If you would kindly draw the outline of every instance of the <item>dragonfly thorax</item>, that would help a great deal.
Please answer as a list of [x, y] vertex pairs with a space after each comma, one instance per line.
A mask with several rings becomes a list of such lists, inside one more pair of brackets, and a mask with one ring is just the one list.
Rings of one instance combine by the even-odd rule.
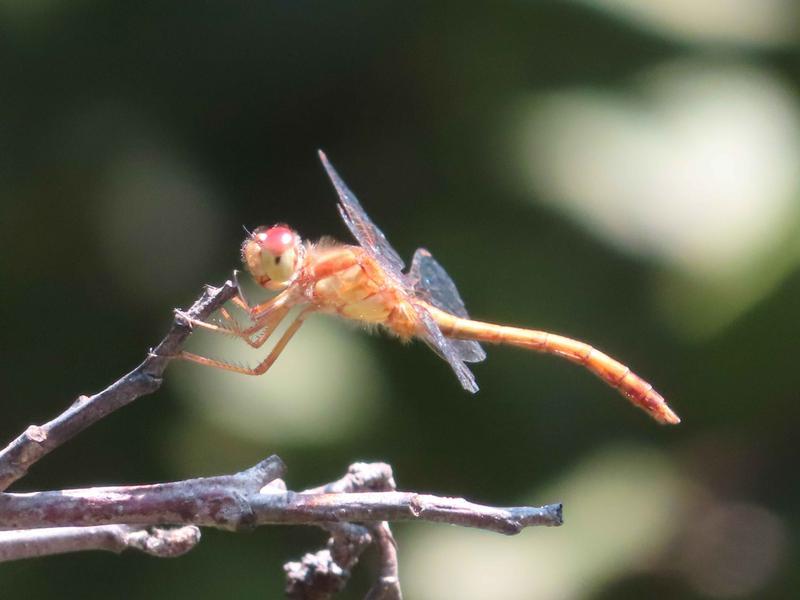
[[296, 277], [302, 266], [304, 258], [304, 247], [298, 234], [286, 225], [275, 225], [271, 227], [260, 227], [253, 231], [244, 241], [242, 247], [242, 259], [247, 270], [259, 285], [271, 290], [280, 290], [286, 288]]

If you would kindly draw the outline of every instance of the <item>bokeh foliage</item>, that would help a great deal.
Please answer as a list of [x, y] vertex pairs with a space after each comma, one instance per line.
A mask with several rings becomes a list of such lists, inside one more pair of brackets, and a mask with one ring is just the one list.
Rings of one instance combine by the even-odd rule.
[[[294, 489], [335, 478], [352, 460], [379, 459], [392, 463], [399, 486], [500, 504], [565, 502], [566, 526], [507, 539], [422, 525], [398, 526], [402, 578], [409, 598], [493, 597], [482, 585], [504, 598], [786, 598], [798, 590], [800, 482], [794, 473], [800, 382], [795, 364], [798, 334], [797, 211], [800, 163], [791, 139], [800, 116], [797, 38], [780, 26], [795, 15], [790, 3], [764, 2], [757, 21], [719, 3], [727, 19], [675, 12], [676, 2], [399, 2], [78, 2], [5, 0], [0, 5], [0, 271], [4, 359], [0, 364], [3, 440], [58, 413], [78, 394], [96, 391], [135, 365], [166, 330], [174, 306], [187, 306], [205, 283], [220, 282], [237, 266], [241, 227], [287, 221], [311, 240], [325, 234], [349, 241], [314, 151], [322, 147], [404, 257], [424, 244], [448, 267], [475, 317], [553, 330], [589, 341], [628, 363], [660, 389], [685, 421], [677, 428], [659, 428], [592, 377], [556, 359], [492, 347], [487, 363], [474, 367], [482, 390], [474, 398], [462, 392], [448, 368], [419, 343], [408, 347], [332, 323], [310, 323], [265, 381], [180, 365], [171, 367], [166, 388], [127, 407], [44, 460], [15, 491], [163, 480], [237, 470], [275, 451], [288, 463]], [[0, 566], [3, 596], [164, 598], [279, 597], [283, 563], [322, 543], [321, 532], [271, 527], [246, 536], [207, 532], [199, 548], [176, 562], [91, 553]], [[372, 572], [367, 560], [346, 597], [360, 597]], [[197, 346], [217, 355], [238, 351], [207, 336]], [[726, 196], [729, 180], [750, 185], [750, 196]], [[789, 139], [756, 135], [777, 121]], [[754, 114], [765, 118], [740, 135], [734, 126]], [[680, 233], [713, 230], [706, 246]], [[726, 231], [731, 206], [748, 212]], [[729, 114], [732, 125], [694, 118]]]

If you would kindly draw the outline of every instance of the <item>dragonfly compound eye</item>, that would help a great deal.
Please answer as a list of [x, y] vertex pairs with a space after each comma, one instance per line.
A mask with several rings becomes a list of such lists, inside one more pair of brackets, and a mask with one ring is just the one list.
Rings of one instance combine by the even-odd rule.
[[245, 241], [242, 248], [242, 258], [249, 272], [260, 285], [269, 289], [281, 289], [287, 286], [292, 280], [299, 265], [300, 247], [301, 243], [298, 234], [285, 225], [276, 225], [268, 228], [257, 228]]

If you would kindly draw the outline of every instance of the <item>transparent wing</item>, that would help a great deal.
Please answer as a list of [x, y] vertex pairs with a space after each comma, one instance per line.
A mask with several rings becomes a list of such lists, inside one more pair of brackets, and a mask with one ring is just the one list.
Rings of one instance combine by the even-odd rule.
[[[338, 209], [345, 223], [362, 248], [382, 266], [387, 276], [393, 278], [400, 289], [405, 289], [411, 278], [411, 273], [407, 276], [403, 274], [405, 263], [380, 230], [369, 218], [355, 195], [344, 182], [323, 152], [319, 150], [319, 157], [339, 197]], [[478, 389], [474, 376], [464, 361], [469, 360], [482, 360], [485, 355], [480, 347], [474, 342], [447, 339], [442, 333], [432, 316], [424, 307], [412, 303], [425, 332], [421, 337], [432, 349], [451, 365], [463, 387], [474, 394]], [[435, 260], [428, 254], [430, 261], [444, 276], [444, 280], [440, 277], [436, 280], [448, 285], [452, 288], [464, 314], [463, 304], [452, 282]], [[443, 310], [450, 310], [435, 304], [433, 294], [425, 287], [426, 291], [422, 297]]]
[[414, 304], [414, 308], [427, 335], [420, 336], [434, 351], [451, 365], [464, 389], [475, 394], [479, 389], [473, 374], [460, 355], [454, 340], [447, 339], [440, 330], [434, 319], [426, 309], [418, 304]]
[[377, 260], [387, 273], [393, 276], [399, 281], [403, 280], [402, 272], [405, 267], [404, 261], [389, 243], [385, 236], [367, 215], [357, 198], [344, 182], [322, 151], [319, 151], [319, 157], [339, 197], [338, 209], [343, 220], [361, 247]]
[[[408, 278], [416, 294], [437, 308], [463, 318], [469, 318], [465, 305], [454, 283], [445, 270], [426, 249], [420, 248], [415, 252], [409, 273]], [[477, 342], [469, 340], [452, 340], [448, 343], [456, 348], [461, 359], [467, 362], [482, 362], [486, 357], [486, 353]]]

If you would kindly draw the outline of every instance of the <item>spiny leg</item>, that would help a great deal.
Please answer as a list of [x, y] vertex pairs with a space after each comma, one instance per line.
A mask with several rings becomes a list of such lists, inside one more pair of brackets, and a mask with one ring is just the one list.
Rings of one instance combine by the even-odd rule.
[[182, 311], [175, 311], [193, 326], [245, 339], [250, 344], [249, 337], [271, 325], [277, 314], [281, 320], [289, 309], [289, 296], [281, 294], [260, 305], [263, 309], [251, 325], [243, 329], [238, 324], [233, 318], [228, 311], [223, 308], [220, 311], [225, 319], [234, 322], [233, 327], [216, 324], [192, 318]]
[[251, 368], [233, 365], [226, 362], [208, 358], [184, 351], [177, 356], [180, 358], [208, 366], [249, 375], [260, 375], [264, 373], [272, 366], [293, 336], [297, 332], [304, 321], [307, 315], [311, 310], [306, 308], [298, 315], [289, 327], [283, 334], [266, 358], [255, 367]]
[[272, 304], [278, 296], [261, 303], [254, 305], [250, 305], [244, 297], [240, 288], [239, 294], [230, 300], [248, 314], [252, 318], [257, 318], [262, 313], [269, 310]]
[[259, 334], [253, 339], [248, 335], [242, 338], [249, 346], [256, 349], [262, 347], [271, 336], [279, 324], [286, 316], [290, 310], [289, 306], [281, 307], [265, 317], [262, 322], [264, 326]]
[[[241, 330], [233, 318], [234, 326], [230, 331], [231, 334], [242, 340], [251, 347], [257, 349], [263, 346], [270, 337], [282, 320], [283, 320], [292, 308], [288, 306], [281, 306], [263, 317], [252, 326], [245, 330]], [[229, 331], [222, 331], [218, 328], [216, 332], [227, 333]], [[254, 339], [250, 336], [257, 334]]]
[[193, 318], [182, 311], [176, 311], [176, 313], [183, 318], [194, 327], [202, 328], [216, 333], [220, 333], [241, 338], [245, 338], [250, 336], [264, 328], [264, 324], [271, 318], [271, 314], [266, 315], [243, 330], [227, 311], [224, 311], [222, 318], [234, 324], [232, 326], [222, 325]]
[[[245, 330], [238, 329], [231, 329], [217, 325], [200, 321], [189, 321], [194, 324], [214, 332], [232, 335], [248, 344], [251, 348], [259, 348], [265, 344], [275, 330], [292, 308], [288, 306], [281, 306], [270, 313], [266, 315], [252, 326]], [[255, 339], [250, 338], [253, 334], [257, 334]]]
[[226, 328], [236, 331], [241, 331], [241, 326], [233, 315], [224, 307], [220, 307], [219, 312], [223, 323]]

